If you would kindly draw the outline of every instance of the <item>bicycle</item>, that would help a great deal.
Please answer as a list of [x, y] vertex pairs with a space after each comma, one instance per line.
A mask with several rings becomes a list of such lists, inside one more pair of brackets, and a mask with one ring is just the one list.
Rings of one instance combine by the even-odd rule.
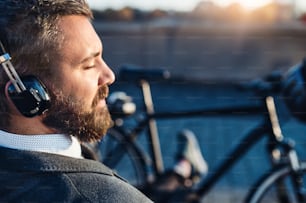
[[[306, 171], [306, 162], [299, 159], [294, 144], [283, 136], [279, 122], [273, 95], [282, 91], [280, 77], [273, 77], [266, 81], [253, 85], [248, 88], [254, 91], [259, 92], [262, 97], [261, 103], [257, 105], [233, 106], [221, 108], [214, 108], [195, 110], [191, 110], [168, 112], [155, 112], [150, 87], [150, 82], [158, 80], [163, 80], [167, 78], [168, 73], [161, 70], [144, 70], [131, 68], [121, 69], [120, 79], [126, 79], [139, 83], [142, 93], [142, 97], [145, 109], [135, 127], [131, 129], [126, 129], [122, 124], [122, 120], [126, 115], [121, 107], [125, 102], [130, 104], [131, 100], [126, 101], [120, 100], [119, 105], [120, 109], [113, 112], [117, 116], [114, 127], [110, 129], [105, 139], [98, 146], [101, 159], [102, 162], [115, 170], [122, 176], [131, 181], [132, 184], [141, 189], [151, 184], [153, 174], [154, 178], [164, 173], [164, 169], [157, 128], [156, 119], [172, 119], [176, 118], [212, 116], [229, 115], [242, 115], [246, 113], [254, 115], [260, 115], [264, 118], [260, 124], [243, 137], [243, 138], [228, 155], [229, 158], [222, 161], [219, 166], [213, 169], [214, 173], [210, 174], [198, 183], [196, 188], [193, 188], [187, 193], [193, 197], [189, 202], [197, 202], [204, 197], [225, 173], [263, 137], [269, 137], [266, 145], [269, 158], [271, 161], [271, 170], [265, 173], [261, 179], [251, 187], [245, 201], [250, 203], [263, 202], [273, 202], [270, 200], [275, 199], [279, 202], [306, 202], [303, 176]], [[148, 161], [148, 155], [144, 154], [143, 150], [137, 145], [135, 141], [143, 130], [147, 130], [147, 134], [150, 145], [151, 159]], [[130, 162], [132, 167], [128, 170], [120, 171], [120, 164], [124, 162]], [[149, 167], [153, 170], [151, 172], [147, 171]], [[132, 111], [127, 114], [135, 113]], [[289, 187], [289, 178], [291, 182]]]

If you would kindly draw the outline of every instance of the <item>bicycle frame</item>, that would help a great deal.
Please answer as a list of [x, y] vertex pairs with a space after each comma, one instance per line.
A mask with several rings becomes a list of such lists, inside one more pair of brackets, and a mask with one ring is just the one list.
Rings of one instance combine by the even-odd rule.
[[[145, 80], [140, 80], [140, 86], [142, 91], [146, 114], [145, 116], [131, 132], [130, 135], [133, 140], [148, 126], [148, 133], [150, 145], [150, 150], [152, 157], [153, 168], [155, 175], [160, 175], [164, 173], [164, 168], [156, 123], [156, 119], [171, 119], [197, 117], [227, 116], [238, 116], [240, 117], [244, 115], [263, 115], [264, 118], [262, 122], [250, 132], [246, 135], [243, 138], [228, 154], [228, 159], [221, 161], [220, 165], [215, 168], [211, 174], [204, 178], [193, 194], [199, 197], [204, 196], [221, 177], [240, 159], [262, 138], [268, 135], [273, 146], [269, 145], [268, 150], [272, 164], [275, 164], [279, 158], [274, 155], [274, 151], [278, 145], [287, 145], [283, 143], [281, 131], [278, 122], [273, 99], [273, 97], [264, 97], [263, 102], [259, 105], [231, 106], [222, 108], [204, 109], [190, 111], [162, 112], [155, 113], [154, 109], [150, 87], [149, 83]], [[271, 110], [272, 106], [274, 109]]]
[[[219, 116], [231, 116], [235, 115], [240, 117], [247, 114], [257, 115], [261, 115], [265, 108], [259, 105], [258, 106], [250, 105], [233, 107], [235, 106], [220, 108], [203, 109], [190, 111], [162, 112], [155, 113], [154, 109], [150, 87], [149, 83], [145, 80], [141, 80], [140, 84], [143, 96], [143, 100], [145, 108], [146, 113], [145, 117], [134, 129], [131, 134], [135, 137], [147, 126], [149, 127], [148, 133], [151, 150], [152, 157], [153, 161], [154, 172], [157, 174], [162, 174], [164, 171], [163, 163], [161, 153], [160, 145], [158, 137], [159, 137], [156, 124], [156, 119], [176, 119], [183, 118], [200, 117], [204, 116], [208, 117]], [[240, 151], [236, 153], [240, 153]]]

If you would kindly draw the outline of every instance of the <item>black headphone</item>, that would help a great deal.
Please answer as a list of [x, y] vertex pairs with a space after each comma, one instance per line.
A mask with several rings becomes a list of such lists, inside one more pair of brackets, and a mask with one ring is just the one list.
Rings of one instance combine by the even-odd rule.
[[8, 76], [10, 80], [6, 87], [8, 95], [14, 104], [21, 114], [27, 117], [33, 117], [37, 115], [41, 115], [44, 112], [49, 108], [51, 104], [51, 100], [46, 88], [40, 80], [34, 76], [30, 75], [21, 77], [20, 78], [11, 62], [11, 58], [9, 54], [5, 50], [3, 45], [0, 40], [1, 52], [0, 59], [0, 63]]

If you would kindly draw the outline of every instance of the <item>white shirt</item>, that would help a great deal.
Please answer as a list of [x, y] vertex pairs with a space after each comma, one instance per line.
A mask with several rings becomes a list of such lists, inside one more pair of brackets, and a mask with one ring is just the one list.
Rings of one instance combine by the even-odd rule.
[[55, 134], [33, 135], [22, 135], [10, 133], [0, 130], [0, 146], [7, 148], [13, 149], [33, 151], [50, 153], [55, 154], [67, 156], [75, 158], [83, 158], [81, 154], [81, 147], [79, 141], [75, 137], [62, 134]]

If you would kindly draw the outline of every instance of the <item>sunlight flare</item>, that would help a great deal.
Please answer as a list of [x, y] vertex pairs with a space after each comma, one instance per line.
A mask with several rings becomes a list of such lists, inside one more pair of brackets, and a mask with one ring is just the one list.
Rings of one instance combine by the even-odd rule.
[[260, 7], [270, 3], [274, 1], [272, 0], [216, 0], [216, 3], [222, 6], [226, 6], [231, 4], [233, 3], [237, 3], [241, 5], [244, 8], [248, 10], [252, 10]]

